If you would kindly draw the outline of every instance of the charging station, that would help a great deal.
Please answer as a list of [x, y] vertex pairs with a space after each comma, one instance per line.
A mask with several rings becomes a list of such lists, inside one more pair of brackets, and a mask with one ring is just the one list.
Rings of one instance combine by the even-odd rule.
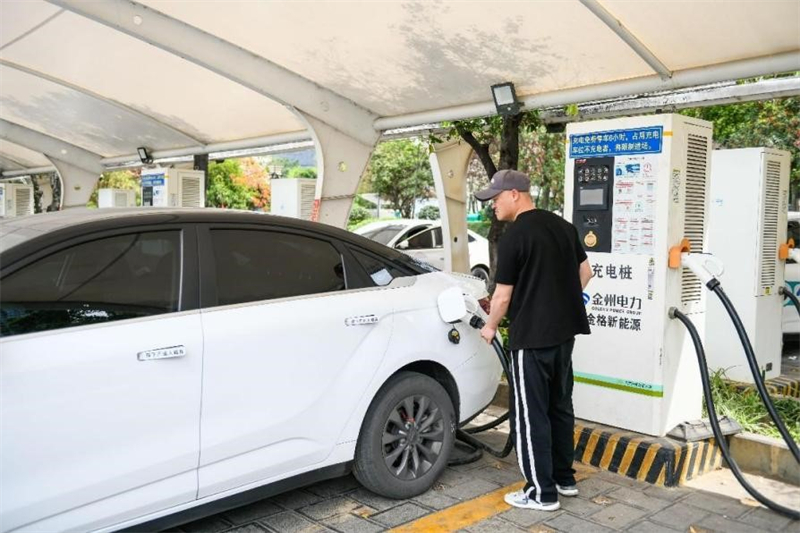
[[[722, 278], [731, 301], [735, 304], [753, 348], [764, 379], [776, 378], [781, 374], [782, 312], [784, 297], [778, 289], [784, 285], [784, 266], [779, 254], [780, 245], [786, 242], [790, 158], [789, 152], [765, 148], [748, 148], [731, 150], [715, 150], [712, 154], [712, 174], [709, 213], [709, 251], [725, 264], [725, 274]], [[713, 301], [706, 312], [706, 330], [713, 333], [706, 336], [706, 355], [710, 370], [723, 369], [727, 378], [753, 384], [754, 379], [743, 356], [740, 342], [724, 308]]]
[[712, 127], [711, 122], [670, 114], [568, 124], [565, 193], [565, 218], [575, 225], [595, 274], [584, 294], [592, 335], [577, 337], [573, 356], [575, 416], [583, 419], [660, 437], [682, 422], [701, 418], [702, 387], [693, 345], [685, 330], [667, 316], [673, 306], [703, 325], [706, 299], [701, 282], [689, 269], [670, 267], [670, 250], [683, 241], [694, 253], [705, 250]]
[[144, 170], [141, 175], [141, 188], [142, 206], [165, 207], [205, 207], [205, 176], [203, 171], [169, 168], [155, 168]]

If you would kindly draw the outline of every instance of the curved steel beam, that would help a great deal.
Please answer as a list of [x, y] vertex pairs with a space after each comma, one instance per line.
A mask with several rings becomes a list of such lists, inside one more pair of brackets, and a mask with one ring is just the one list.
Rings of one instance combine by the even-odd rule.
[[154, 117], [140, 111], [135, 108], [93, 92], [85, 88], [36, 70], [0, 58], [0, 65], [37, 77], [75, 91], [113, 106], [121, 110], [135, 115], [147, 121], [152, 122], [183, 137], [193, 144], [202, 145], [202, 141], [181, 130], [161, 121]]
[[9, 141], [39, 152], [48, 157], [51, 161], [55, 158], [83, 170], [99, 175], [104, 169], [99, 155], [62, 140], [5, 120], [0, 118], [0, 137]]
[[183, 58], [288, 106], [294, 107], [355, 139], [371, 145], [376, 141], [378, 135], [373, 126], [377, 115], [346, 98], [262, 57], [191, 25], [130, 0], [106, 0], [102, 2], [89, 2], [78, 0], [47, 0], [53, 4], [112, 28]]

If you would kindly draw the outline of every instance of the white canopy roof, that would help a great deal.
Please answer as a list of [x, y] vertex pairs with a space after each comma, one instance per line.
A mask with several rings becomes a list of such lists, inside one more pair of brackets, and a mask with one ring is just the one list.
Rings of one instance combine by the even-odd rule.
[[95, 155], [106, 163], [133, 158], [139, 145], [161, 154], [198, 153], [223, 148], [250, 147], [310, 138], [299, 110], [349, 134], [367, 126], [380, 130], [493, 112], [489, 85], [512, 80], [519, 95], [529, 106], [554, 105], [800, 69], [800, 0], [730, 0], [687, 2], [660, 0], [417, 1], [161, 1], [3, 0], [0, 4], [0, 139], [0, 171], [47, 165], [41, 153], [66, 160], [72, 145]]

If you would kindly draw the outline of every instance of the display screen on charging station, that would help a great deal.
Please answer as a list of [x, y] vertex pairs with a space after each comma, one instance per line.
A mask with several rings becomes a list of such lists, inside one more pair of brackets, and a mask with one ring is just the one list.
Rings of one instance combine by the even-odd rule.
[[575, 160], [573, 176], [574, 184], [574, 199], [573, 222], [587, 251], [649, 254], [653, 251], [657, 159], [663, 148], [663, 126], [652, 127], [614, 130], [570, 135], [569, 146], [569, 157]]

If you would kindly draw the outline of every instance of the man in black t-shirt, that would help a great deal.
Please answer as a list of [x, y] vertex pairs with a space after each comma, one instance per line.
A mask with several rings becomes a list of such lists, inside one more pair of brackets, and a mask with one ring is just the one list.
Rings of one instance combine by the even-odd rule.
[[495, 337], [499, 323], [507, 312], [510, 322], [510, 343], [515, 399], [511, 424], [519, 464], [526, 481], [524, 489], [505, 495], [505, 502], [517, 507], [551, 511], [559, 509], [558, 494], [575, 497], [578, 493], [572, 465], [574, 453], [573, 439], [574, 419], [572, 400], [573, 376], [571, 359], [575, 335], [590, 333], [582, 292], [592, 276], [591, 268], [574, 226], [554, 213], [535, 209], [530, 196], [530, 179], [524, 174], [514, 170], [502, 170], [494, 174], [488, 188], [474, 194], [479, 201], [493, 200], [495, 214], [500, 221], [513, 221], [499, 243], [494, 293], [492, 297], [490, 315], [480, 335], [489, 343]]

